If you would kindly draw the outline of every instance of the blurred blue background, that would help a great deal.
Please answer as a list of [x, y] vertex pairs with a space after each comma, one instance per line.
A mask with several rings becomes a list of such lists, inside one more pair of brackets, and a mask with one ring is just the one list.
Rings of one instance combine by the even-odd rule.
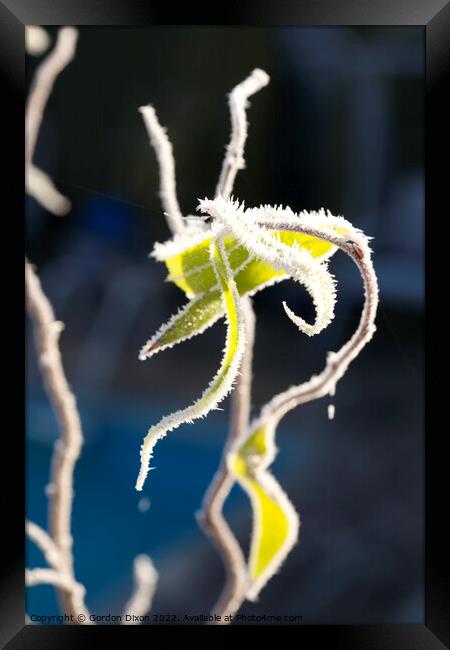
[[[382, 292], [375, 337], [337, 387], [335, 420], [328, 421], [324, 399], [291, 412], [280, 425], [277, 458], [273, 470], [301, 515], [300, 541], [256, 603], [245, 603], [242, 614], [301, 614], [304, 623], [422, 623], [424, 619], [423, 584], [423, 420], [424, 36], [422, 28], [139, 28], [82, 27], [75, 59], [56, 82], [44, 119], [35, 158], [74, 206], [66, 218], [54, 217], [28, 198], [26, 203], [27, 255], [36, 265], [58, 318], [67, 324], [61, 342], [66, 373], [78, 399], [86, 441], [76, 472], [73, 530], [77, 577], [87, 586], [87, 605], [94, 614], [120, 613], [132, 587], [132, 561], [141, 551], [151, 555], [161, 575], [152, 614], [208, 613], [218, 596], [224, 580], [222, 565], [212, 545], [198, 528], [194, 515], [217, 466], [228, 427], [229, 402], [200, 422], [182, 427], [157, 444], [154, 470], [142, 496], [134, 490], [142, 436], [162, 415], [189, 404], [209, 382], [219, 364], [225, 333], [223, 324], [142, 364], [138, 359], [139, 348], [184, 301], [180, 290], [164, 282], [165, 268], [147, 257], [154, 243], [169, 236], [158, 198], [158, 170], [138, 108], [151, 102], [173, 141], [180, 203], [185, 214], [194, 213], [198, 197], [213, 195], [230, 129], [226, 94], [256, 66], [268, 71], [272, 83], [250, 100], [247, 168], [238, 175], [234, 194], [249, 206], [264, 203], [290, 205], [294, 210], [328, 208], [373, 236], [374, 261]], [[283, 299], [307, 318], [313, 316], [306, 292], [289, 281], [255, 296], [257, 319], [253, 413], [275, 393], [322, 370], [327, 350], [337, 350], [356, 326], [362, 303], [361, 280], [351, 261], [338, 253], [330, 265], [340, 284], [335, 320], [327, 330], [313, 339], [301, 336], [280, 307]], [[31, 330], [27, 332], [27, 517], [45, 527], [50, 458], [57, 430], [37, 369]], [[243, 546], [248, 549], [250, 511], [246, 497], [235, 487], [225, 511]], [[27, 591], [28, 614], [57, 614], [57, 602], [51, 587], [35, 587]], [[43, 565], [39, 550], [27, 544], [27, 566]], [[26, 61], [29, 82], [40, 59]]]

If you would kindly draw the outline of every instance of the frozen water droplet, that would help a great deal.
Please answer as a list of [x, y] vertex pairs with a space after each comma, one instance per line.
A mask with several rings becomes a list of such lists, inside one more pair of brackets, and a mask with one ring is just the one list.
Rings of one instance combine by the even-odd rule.
[[151, 504], [150, 499], [146, 498], [147, 497], [143, 497], [139, 500], [138, 505], [138, 510], [141, 512], [147, 512], [149, 509]]

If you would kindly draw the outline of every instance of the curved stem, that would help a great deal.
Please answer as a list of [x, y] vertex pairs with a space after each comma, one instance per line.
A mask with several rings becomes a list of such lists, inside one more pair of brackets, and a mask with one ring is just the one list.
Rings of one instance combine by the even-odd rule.
[[201, 512], [197, 514], [198, 520], [205, 533], [211, 537], [221, 555], [226, 572], [226, 583], [217, 603], [213, 608], [213, 612], [221, 617], [220, 624], [226, 623], [225, 616], [234, 615], [244, 601], [247, 584], [247, 574], [246, 561], [239, 544], [224, 517], [222, 512], [224, 503], [235, 481], [229, 472], [226, 461], [227, 454], [234, 443], [247, 430], [250, 415], [252, 365], [255, 325], [255, 318], [250, 297], [242, 298], [247, 345], [241, 362], [239, 378], [232, 396], [231, 415], [231, 420], [228, 438], [223, 453], [220, 465], [205, 495]]
[[349, 365], [372, 337], [375, 331], [375, 320], [378, 302], [378, 287], [377, 280], [371, 259], [371, 254], [366, 238], [358, 235], [357, 240], [344, 239], [337, 235], [332, 235], [320, 228], [316, 228], [279, 222], [269, 224], [263, 221], [260, 225], [271, 230], [280, 230], [306, 233], [335, 245], [348, 254], [358, 267], [363, 279], [365, 299], [364, 305], [358, 327], [352, 336], [340, 349], [337, 353], [329, 353], [325, 369], [318, 375], [313, 377], [307, 382], [289, 389], [276, 396], [264, 406], [258, 419], [258, 423], [270, 421], [275, 424], [289, 411], [299, 405], [322, 397], [333, 392], [336, 384], [345, 373]]
[[59, 30], [56, 45], [37, 70], [33, 82], [33, 86], [27, 101], [25, 117], [26, 151], [25, 159], [27, 166], [31, 164], [45, 108], [57, 77], [73, 58], [78, 34], [76, 28], [66, 27]]
[[[332, 243], [348, 254], [358, 267], [363, 278], [365, 294], [365, 301], [358, 327], [348, 342], [336, 353], [329, 353], [326, 367], [322, 373], [301, 385], [287, 390], [272, 399], [263, 408], [255, 426], [271, 421], [275, 426], [288, 411], [301, 404], [324, 396], [333, 392], [337, 381], [343, 376], [351, 362], [371, 338], [375, 330], [374, 322], [378, 303], [378, 286], [370, 255], [370, 250], [365, 239], [358, 235], [358, 241], [346, 240], [339, 236], [335, 236], [322, 229], [296, 225], [289, 223], [260, 223], [259, 225], [271, 230], [303, 232]], [[232, 424], [229, 437], [221, 464], [206, 495], [203, 507], [202, 524], [206, 532], [212, 537], [222, 556], [227, 572], [227, 582], [214, 611], [222, 616], [235, 613], [245, 599], [246, 587], [246, 565], [240, 547], [222, 515], [223, 504], [235, 481], [228, 471], [225, 459], [230, 446], [240, 437], [244, 437], [249, 428], [248, 421], [250, 398], [251, 363], [253, 339], [253, 329], [247, 335], [250, 344], [245, 353], [240, 381], [233, 396]], [[249, 326], [254, 327], [254, 321]]]
[[244, 154], [244, 149], [247, 136], [247, 128], [246, 113], [247, 101], [249, 97], [257, 92], [269, 83], [270, 78], [262, 69], [255, 69], [246, 79], [235, 87], [231, 92], [229, 96], [229, 104], [231, 116], [232, 128], [230, 143], [228, 144], [219, 179], [216, 191], [216, 196], [220, 195], [225, 199], [229, 198], [233, 189], [234, 182], [238, 171], [245, 167]]
[[160, 188], [160, 198], [165, 214], [167, 224], [173, 235], [182, 232], [185, 227], [185, 222], [182, 215], [178, 201], [176, 191], [175, 168], [172, 145], [164, 128], [160, 125], [154, 109], [150, 104], [139, 108], [143, 118], [151, 144], [155, 152], [159, 166]]

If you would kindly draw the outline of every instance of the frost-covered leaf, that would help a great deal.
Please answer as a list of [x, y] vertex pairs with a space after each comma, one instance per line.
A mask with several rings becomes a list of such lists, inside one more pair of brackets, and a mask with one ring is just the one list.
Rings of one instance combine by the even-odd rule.
[[346, 221], [321, 211], [313, 213], [305, 212], [297, 215], [288, 208], [275, 208], [268, 206], [246, 210], [236, 202], [218, 197], [213, 200], [205, 199], [199, 202], [199, 210], [213, 218], [214, 222], [222, 225], [257, 259], [265, 262], [278, 271], [283, 271], [304, 286], [313, 300], [316, 312], [316, 318], [313, 324], [306, 323], [301, 317], [297, 316], [283, 303], [286, 313], [302, 332], [310, 336], [317, 334], [325, 328], [334, 317], [335, 293], [335, 282], [323, 260], [313, 256], [307, 248], [296, 242], [289, 244], [285, 243], [277, 229], [277, 221], [290, 222], [305, 230], [311, 236], [308, 231], [320, 225], [324, 229], [329, 229], [336, 236], [338, 229], [345, 230]]
[[[177, 255], [169, 257], [164, 260], [169, 272], [168, 280], [173, 282], [187, 294], [188, 298], [205, 292], [217, 285], [217, 280], [209, 256], [210, 236], [205, 236], [205, 239], [198, 244]], [[249, 260], [249, 253], [232, 238], [228, 237], [223, 240], [230, 266], [234, 273]]]
[[[164, 261], [169, 271], [168, 279], [193, 298], [169, 319], [141, 349], [140, 358], [145, 359], [163, 350], [203, 332], [225, 314], [220, 292], [217, 287], [217, 281], [209, 258], [210, 234], [203, 236], [200, 240], [176, 254], [172, 254], [180, 245], [181, 237], [156, 246], [154, 254], [157, 259]], [[252, 295], [266, 287], [282, 281], [289, 277], [283, 269], [278, 270], [268, 263], [250, 256], [249, 252], [232, 237], [224, 237], [224, 244], [240, 296]], [[311, 236], [293, 232], [277, 232], [278, 239], [288, 246], [297, 246], [307, 251], [315, 258], [324, 260], [335, 252], [335, 246]]]
[[267, 469], [273, 461], [276, 453], [274, 441], [275, 428], [268, 424], [261, 426], [257, 424], [251, 429], [244, 442], [240, 442], [229, 454], [227, 459], [229, 470], [249, 496], [253, 513], [253, 525], [250, 552], [248, 563], [249, 584], [247, 598], [253, 601], [268, 581], [279, 568], [298, 538], [299, 518], [293, 506], [274, 477]]
[[[189, 298], [215, 287], [217, 283], [208, 252], [211, 239], [210, 235], [205, 234], [203, 239], [197, 243], [182, 250], [174, 255], [169, 254], [176, 249], [172, 240], [165, 244], [157, 244], [154, 251], [154, 255], [159, 261], [164, 261], [169, 271], [168, 280], [174, 283], [185, 292]], [[231, 268], [236, 279], [241, 295], [256, 288], [274, 277], [284, 275], [285, 272], [255, 258], [249, 252], [235, 237], [228, 236], [223, 239]], [[289, 232], [278, 232], [276, 234], [281, 242], [291, 247], [296, 246], [309, 252], [314, 258], [324, 258], [334, 251], [335, 247], [327, 242], [301, 233]], [[184, 240], [180, 236], [179, 243]]]
[[149, 465], [156, 442], [170, 431], [185, 423], [190, 422], [204, 416], [217, 406], [231, 390], [238, 371], [245, 344], [245, 331], [243, 323], [243, 315], [238, 292], [227, 258], [223, 244], [220, 239], [211, 241], [209, 251], [210, 257], [221, 294], [227, 322], [227, 333], [224, 354], [219, 370], [208, 387], [197, 401], [192, 405], [162, 418], [159, 423], [151, 427], [141, 446], [141, 466], [136, 485], [138, 492], [142, 489], [149, 470]]
[[219, 290], [214, 290], [198, 296], [187, 303], [158, 330], [155, 334], [142, 348], [138, 357], [142, 360], [150, 357], [164, 349], [173, 347], [177, 343], [181, 342], [201, 333], [210, 326], [214, 324], [224, 313], [222, 298]]

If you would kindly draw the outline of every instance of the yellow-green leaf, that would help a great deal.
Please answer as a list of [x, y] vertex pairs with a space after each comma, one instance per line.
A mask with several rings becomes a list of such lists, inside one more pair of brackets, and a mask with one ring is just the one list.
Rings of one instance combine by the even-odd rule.
[[150, 357], [164, 349], [173, 347], [176, 344], [199, 334], [212, 325], [224, 314], [223, 304], [221, 294], [219, 290], [213, 290], [201, 295], [201, 294], [188, 302], [159, 329], [156, 333], [142, 348], [140, 352], [139, 358], [143, 360]]
[[149, 471], [154, 447], [157, 441], [182, 424], [187, 423], [204, 416], [219, 404], [231, 390], [238, 372], [245, 344], [245, 330], [243, 322], [244, 318], [240, 299], [233, 276], [227, 259], [222, 241], [218, 239], [210, 242], [210, 256], [217, 282], [220, 287], [221, 297], [226, 315], [227, 331], [224, 353], [219, 370], [209, 385], [192, 405], [164, 417], [155, 425], [150, 428], [141, 446], [141, 466], [136, 485], [136, 490], [141, 491]]
[[[163, 350], [203, 332], [224, 315], [224, 308], [214, 271], [209, 256], [210, 237], [205, 236], [202, 242], [188, 248], [181, 253], [165, 258], [164, 261], [169, 271], [168, 279], [173, 282], [192, 299], [171, 317], [141, 349], [140, 358], [145, 359]], [[224, 237], [224, 244], [230, 266], [233, 271], [237, 288], [240, 295], [250, 295], [270, 285], [288, 278], [284, 271], [278, 271], [265, 262], [250, 257], [247, 251], [231, 237]], [[327, 257], [334, 252], [335, 247], [322, 240], [296, 232], [279, 232], [280, 240], [289, 245], [297, 244], [305, 248], [316, 258]]]
[[299, 516], [276, 480], [267, 468], [272, 463], [276, 453], [274, 442], [274, 428], [269, 425], [265, 426], [257, 426], [252, 429], [244, 442], [240, 444], [228, 455], [228, 466], [230, 471], [249, 496], [253, 512], [253, 526], [248, 568], [250, 582], [247, 597], [254, 600], [264, 585], [278, 569], [297, 540], [299, 527]]
[[[174, 283], [190, 297], [206, 291], [216, 286], [217, 282], [208, 254], [210, 238], [206, 235], [204, 240], [176, 255], [163, 259], [169, 271], [168, 280]], [[263, 262], [250, 258], [249, 252], [232, 237], [228, 236], [224, 238], [225, 248], [231, 269], [236, 276], [236, 282], [241, 295], [255, 289], [260, 285], [277, 276], [284, 275], [284, 271], [278, 271]], [[322, 257], [328, 255], [334, 248], [331, 244], [308, 235], [292, 232], [278, 232], [277, 234], [281, 242], [291, 246], [297, 245], [311, 253], [313, 257]]]

